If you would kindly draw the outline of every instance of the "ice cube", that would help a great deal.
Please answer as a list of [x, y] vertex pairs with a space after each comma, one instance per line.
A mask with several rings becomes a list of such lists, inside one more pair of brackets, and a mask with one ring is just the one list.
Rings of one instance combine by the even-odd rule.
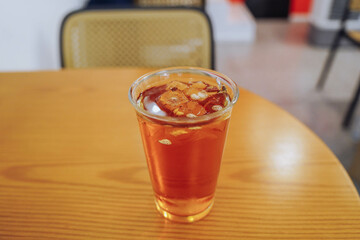
[[167, 112], [172, 112], [176, 109], [177, 109], [183, 104], [189, 101], [185, 95], [180, 91], [178, 90], [174, 91], [168, 90], [157, 98], [156, 101], [156, 102], [161, 109]]
[[188, 88], [188, 84], [187, 86], [185, 83], [177, 81], [173, 81], [167, 84], [167, 88], [165, 89], [175, 91], [177, 90], [181, 90], [182, 91]]
[[197, 81], [199, 82], [196, 82], [192, 84], [191, 85], [192, 88], [203, 89], [204, 89], [209, 85], [207, 85], [201, 81]]
[[143, 105], [145, 110], [149, 111], [151, 113], [162, 116], [166, 116], [166, 113], [160, 109], [156, 102], [153, 102], [150, 98], [149, 96], [145, 96], [145, 97], [142, 102]]
[[[202, 106], [198, 103], [194, 101], [189, 101], [179, 107], [178, 111], [182, 112], [185, 115], [192, 114], [196, 116], [200, 116], [206, 114], [206, 111], [203, 106]], [[189, 115], [191, 116], [193, 115]]]
[[206, 86], [206, 90], [205, 88], [206, 92], [218, 92], [219, 90], [220, 89], [216, 86], [211, 86], [211, 85], [207, 87]]
[[[227, 102], [228, 95], [225, 93], [217, 93], [207, 98], [203, 103], [204, 107], [206, 111], [211, 113], [217, 111], [221, 110], [224, 107], [226, 106]], [[221, 109], [219, 108], [221, 107]], [[220, 110], [217, 110], [218, 109]]]

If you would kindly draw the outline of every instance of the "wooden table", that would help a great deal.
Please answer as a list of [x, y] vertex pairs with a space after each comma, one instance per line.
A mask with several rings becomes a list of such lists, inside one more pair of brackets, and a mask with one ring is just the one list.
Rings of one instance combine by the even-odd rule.
[[0, 73], [0, 239], [208, 239], [360, 239], [360, 199], [346, 172], [334, 155], [321, 140], [305, 126], [283, 110], [258, 96], [241, 88], [239, 101], [234, 109], [219, 178], [214, 208], [205, 220], [192, 224], [182, 224], [167, 222], [156, 212], [144, 155], [134, 110], [128, 100], [127, 94], [130, 84], [148, 69], [107, 69], [101, 70], [67, 70], [55, 72]]

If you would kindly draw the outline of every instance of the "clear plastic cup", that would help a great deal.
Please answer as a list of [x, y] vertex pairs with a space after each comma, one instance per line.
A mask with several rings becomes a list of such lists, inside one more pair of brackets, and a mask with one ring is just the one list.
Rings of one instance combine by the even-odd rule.
[[[224, 75], [214, 71], [206, 69], [189, 67], [178, 67], [164, 69], [146, 74], [135, 81], [132, 85], [129, 92], [129, 98], [136, 111], [152, 185], [155, 197], [156, 209], [166, 218], [178, 222], [194, 222], [206, 216], [212, 208], [214, 201], [214, 196], [229, 122], [232, 108], [238, 99], [239, 91], [234, 81]], [[230, 98], [226, 106], [219, 111], [194, 118], [161, 116], [148, 111], [143, 108], [138, 100], [140, 94], [149, 88], [169, 83], [174, 80], [184, 82], [199, 81], [220, 87], [226, 91]]]

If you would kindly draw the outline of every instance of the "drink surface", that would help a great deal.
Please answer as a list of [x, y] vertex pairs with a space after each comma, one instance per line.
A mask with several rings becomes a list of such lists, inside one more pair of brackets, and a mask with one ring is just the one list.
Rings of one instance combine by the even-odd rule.
[[153, 114], [163, 116], [194, 118], [204, 115], [219, 111], [228, 105], [230, 101], [230, 98], [226, 91], [225, 86], [215, 86], [201, 81], [183, 82], [174, 80], [166, 84], [149, 88], [140, 94], [137, 100], [138, 105]]
[[[215, 191], [229, 120], [229, 116], [199, 124], [178, 126], [156, 122], [138, 115], [139, 122], [151, 179], [158, 207], [167, 212], [179, 216], [188, 216], [200, 213], [211, 206]], [[139, 96], [137, 100], [138, 105], [150, 113], [157, 115], [184, 118], [184, 120], [210, 114], [221, 110], [227, 106], [231, 100], [224, 86], [216, 86], [200, 81], [191, 81], [187, 82], [177, 81], [169, 81], [169, 83], [145, 89]]]

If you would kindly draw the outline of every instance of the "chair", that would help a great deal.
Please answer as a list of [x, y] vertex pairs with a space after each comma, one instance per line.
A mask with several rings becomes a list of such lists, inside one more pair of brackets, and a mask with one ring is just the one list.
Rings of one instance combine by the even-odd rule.
[[61, 29], [61, 63], [64, 68], [123, 67], [154, 67], [158, 68], [174, 66], [194, 66], [214, 69], [214, 56], [212, 31], [210, 21], [206, 14], [199, 9], [185, 8], [126, 8], [124, 9], [88, 9], [72, 12], [64, 19]]
[[322, 89], [326, 80], [334, 59], [338, 48], [340, 44], [341, 39], [344, 38], [348, 39], [352, 43], [360, 47], [360, 33], [353, 31], [348, 31], [346, 28], [346, 21], [351, 17], [351, 13], [356, 12], [360, 12], [360, 0], [345, 0], [345, 6], [343, 14], [340, 21], [340, 29], [337, 33], [331, 46], [329, 54], [326, 60], [318, 81], [316, 87], [318, 90]]
[[[351, 16], [351, 12], [360, 12], [360, 0], [346, 0], [344, 12], [341, 19], [341, 25], [340, 29], [336, 35], [332, 44], [330, 50], [329, 54], [326, 60], [319, 79], [316, 86], [318, 90], [322, 89], [326, 80], [336, 54], [336, 52], [340, 44], [341, 39], [344, 38], [348, 40], [356, 46], [360, 47], [360, 32], [354, 31], [348, 31], [346, 28], [346, 22]], [[360, 77], [359, 80], [359, 84], [351, 101], [350, 105], [349, 105], [342, 123], [342, 125], [345, 129], [349, 127], [360, 96]]]
[[179, 6], [198, 7], [204, 9], [205, 9], [205, 0], [136, 0], [136, 5], [143, 7], [152, 7], [156, 6], [169, 7]]

